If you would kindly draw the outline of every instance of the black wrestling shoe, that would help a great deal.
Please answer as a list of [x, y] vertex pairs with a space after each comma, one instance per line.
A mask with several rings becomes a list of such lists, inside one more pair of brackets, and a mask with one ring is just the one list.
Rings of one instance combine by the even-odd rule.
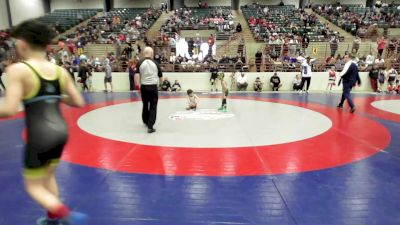
[[343, 109], [343, 106], [341, 105], [337, 105], [337, 109]]
[[353, 108], [351, 108], [350, 112], [353, 113], [355, 113], [356, 109], [354, 106]]
[[153, 128], [149, 128], [148, 131], [149, 134], [156, 132], [157, 131]]

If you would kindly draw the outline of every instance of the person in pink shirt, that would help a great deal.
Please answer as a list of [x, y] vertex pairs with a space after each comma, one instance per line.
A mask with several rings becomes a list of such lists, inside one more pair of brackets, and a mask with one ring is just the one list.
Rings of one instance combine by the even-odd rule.
[[70, 40], [67, 45], [68, 47], [69, 52], [72, 54], [76, 53], [75, 52], [75, 45], [72, 40]]
[[382, 56], [384, 50], [386, 46], [386, 44], [384, 36], [383, 35], [380, 39], [379, 38], [377, 42], [378, 46], [378, 55], [381, 56]]

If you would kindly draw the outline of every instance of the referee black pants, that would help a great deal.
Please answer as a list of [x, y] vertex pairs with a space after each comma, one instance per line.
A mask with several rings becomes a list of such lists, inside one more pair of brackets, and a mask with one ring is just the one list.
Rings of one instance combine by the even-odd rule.
[[304, 89], [305, 82], [307, 82], [306, 90], [308, 91], [311, 83], [311, 77], [302, 77], [301, 88], [303, 91]]
[[143, 123], [147, 125], [149, 129], [153, 129], [153, 127], [156, 121], [157, 112], [158, 96], [158, 86], [156, 85], [142, 85], [140, 90], [142, 99], [143, 105], [142, 117]]

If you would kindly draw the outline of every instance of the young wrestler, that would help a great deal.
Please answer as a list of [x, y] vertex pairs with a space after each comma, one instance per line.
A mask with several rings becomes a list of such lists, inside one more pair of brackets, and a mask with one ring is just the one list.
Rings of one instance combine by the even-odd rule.
[[24, 161], [25, 166], [24, 175], [25, 189], [32, 198], [47, 211], [48, 217], [37, 220], [37, 225], [57, 225], [63, 223], [75, 225], [82, 225], [87, 224], [87, 216], [80, 213], [73, 212], [60, 200], [58, 187], [55, 177], [55, 168], [61, 157], [63, 150], [68, 138], [68, 130], [66, 122], [61, 114], [60, 105], [61, 101], [72, 106], [80, 107], [84, 106], [84, 100], [76, 88], [68, 72], [60, 67], [48, 62], [46, 58], [46, 47], [50, 44], [53, 37], [52, 32], [46, 25], [34, 20], [28, 20], [17, 26], [12, 33], [12, 37], [16, 39], [16, 50], [20, 57], [25, 61], [11, 65], [7, 69], [7, 75], [9, 79], [9, 84], [4, 105], [0, 107], [0, 117], [9, 117], [14, 115], [18, 112], [19, 104], [23, 102], [25, 110], [27, 133]]
[[335, 68], [333, 65], [329, 71], [329, 77], [328, 84], [326, 90], [327, 90], [331, 91], [333, 86], [337, 85], [336, 84], [335, 81], [336, 83], [336, 75]]
[[198, 96], [192, 92], [194, 91], [190, 89], [188, 91], [187, 89], [188, 101], [188, 105], [186, 109], [187, 110], [196, 110], [198, 106], [199, 100]]
[[222, 104], [220, 108], [218, 110], [222, 112], [227, 112], [227, 98], [229, 94], [228, 86], [226, 81], [224, 79], [224, 73], [220, 73], [219, 76], [220, 82], [221, 80], [222, 94]]

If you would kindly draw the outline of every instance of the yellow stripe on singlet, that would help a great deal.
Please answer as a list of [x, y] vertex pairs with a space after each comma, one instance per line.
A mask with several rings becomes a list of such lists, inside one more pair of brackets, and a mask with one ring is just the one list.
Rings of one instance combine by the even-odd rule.
[[25, 96], [24, 96], [23, 100], [28, 100], [33, 98], [37, 95], [40, 90], [41, 87], [40, 82], [40, 78], [50, 81], [60, 80], [60, 86], [63, 90], [64, 83], [65, 83], [62, 78], [61, 80], [62, 73], [61, 69], [59, 66], [55, 65], [56, 67], [56, 76], [52, 78], [47, 77], [42, 75], [42, 73], [41, 73], [33, 67], [33, 66], [26, 62], [24, 62], [29, 68], [31, 72], [32, 78], [33, 76], [34, 85], [33, 89]]

